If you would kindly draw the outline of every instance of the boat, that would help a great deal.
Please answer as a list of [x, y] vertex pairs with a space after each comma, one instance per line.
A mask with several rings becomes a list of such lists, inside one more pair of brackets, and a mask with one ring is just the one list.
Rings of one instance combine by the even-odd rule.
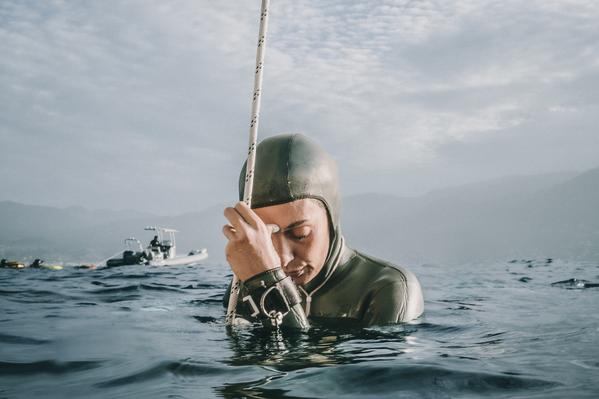
[[177, 255], [175, 235], [178, 231], [173, 229], [154, 226], [148, 226], [143, 230], [155, 232], [155, 239], [144, 249], [142, 243], [137, 239], [133, 237], [126, 238], [124, 241], [125, 247], [121, 257], [111, 258], [106, 261], [106, 266], [111, 267], [133, 265], [166, 266], [187, 265], [196, 264], [208, 258], [208, 253], [206, 248], [189, 251], [186, 255]]

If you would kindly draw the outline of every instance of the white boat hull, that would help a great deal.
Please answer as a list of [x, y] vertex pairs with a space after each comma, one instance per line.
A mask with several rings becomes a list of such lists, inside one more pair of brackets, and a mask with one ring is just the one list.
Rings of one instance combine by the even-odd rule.
[[208, 252], [198, 253], [198, 254], [182, 256], [175, 256], [174, 258], [157, 260], [150, 260], [147, 264], [151, 266], [165, 266], [188, 265], [198, 263], [208, 258]]

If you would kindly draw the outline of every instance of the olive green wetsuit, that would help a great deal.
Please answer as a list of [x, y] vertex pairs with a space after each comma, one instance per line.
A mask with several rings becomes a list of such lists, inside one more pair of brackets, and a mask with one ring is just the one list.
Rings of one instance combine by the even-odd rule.
[[[408, 270], [363, 254], [346, 246], [340, 228], [340, 201], [336, 163], [322, 148], [301, 134], [276, 136], [263, 140], [257, 147], [255, 174], [252, 201], [252, 207], [257, 208], [285, 203], [305, 198], [317, 199], [323, 203], [328, 214], [330, 230], [330, 246], [324, 266], [314, 278], [303, 286], [296, 286], [280, 267], [254, 276], [241, 284], [238, 300], [237, 314], [245, 319], [262, 321], [265, 326], [276, 326], [304, 329], [309, 328], [308, 318], [342, 322], [363, 326], [381, 325], [409, 321], [419, 316], [423, 311], [423, 299], [420, 284], [414, 275]], [[241, 172], [239, 190], [241, 199], [244, 191], [245, 165]], [[223, 301], [226, 307], [229, 295], [228, 290]]]

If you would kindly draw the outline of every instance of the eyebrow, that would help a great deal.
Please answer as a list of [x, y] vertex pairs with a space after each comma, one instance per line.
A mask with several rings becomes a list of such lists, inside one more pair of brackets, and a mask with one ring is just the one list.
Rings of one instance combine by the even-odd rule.
[[307, 219], [303, 219], [292, 223], [283, 229], [282, 232], [286, 232], [295, 228], [307, 222], [308, 221]]

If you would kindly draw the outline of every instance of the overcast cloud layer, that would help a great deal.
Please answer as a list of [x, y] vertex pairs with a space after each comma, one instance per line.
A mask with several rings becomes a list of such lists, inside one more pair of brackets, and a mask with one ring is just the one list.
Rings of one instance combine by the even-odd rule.
[[[272, 0], [260, 137], [286, 132], [305, 132], [330, 150], [339, 162], [345, 193], [386, 192], [410, 196], [437, 187], [514, 174], [528, 174], [599, 167], [599, 3], [595, 1], [422, 1]], [[236, 178], [246, 150], [260, 1], [29, 1], [0, 2], [0, 199], [61, 206], [77, 204], [95, 208], [130, 208], [172, 214], [236, 199]]]

